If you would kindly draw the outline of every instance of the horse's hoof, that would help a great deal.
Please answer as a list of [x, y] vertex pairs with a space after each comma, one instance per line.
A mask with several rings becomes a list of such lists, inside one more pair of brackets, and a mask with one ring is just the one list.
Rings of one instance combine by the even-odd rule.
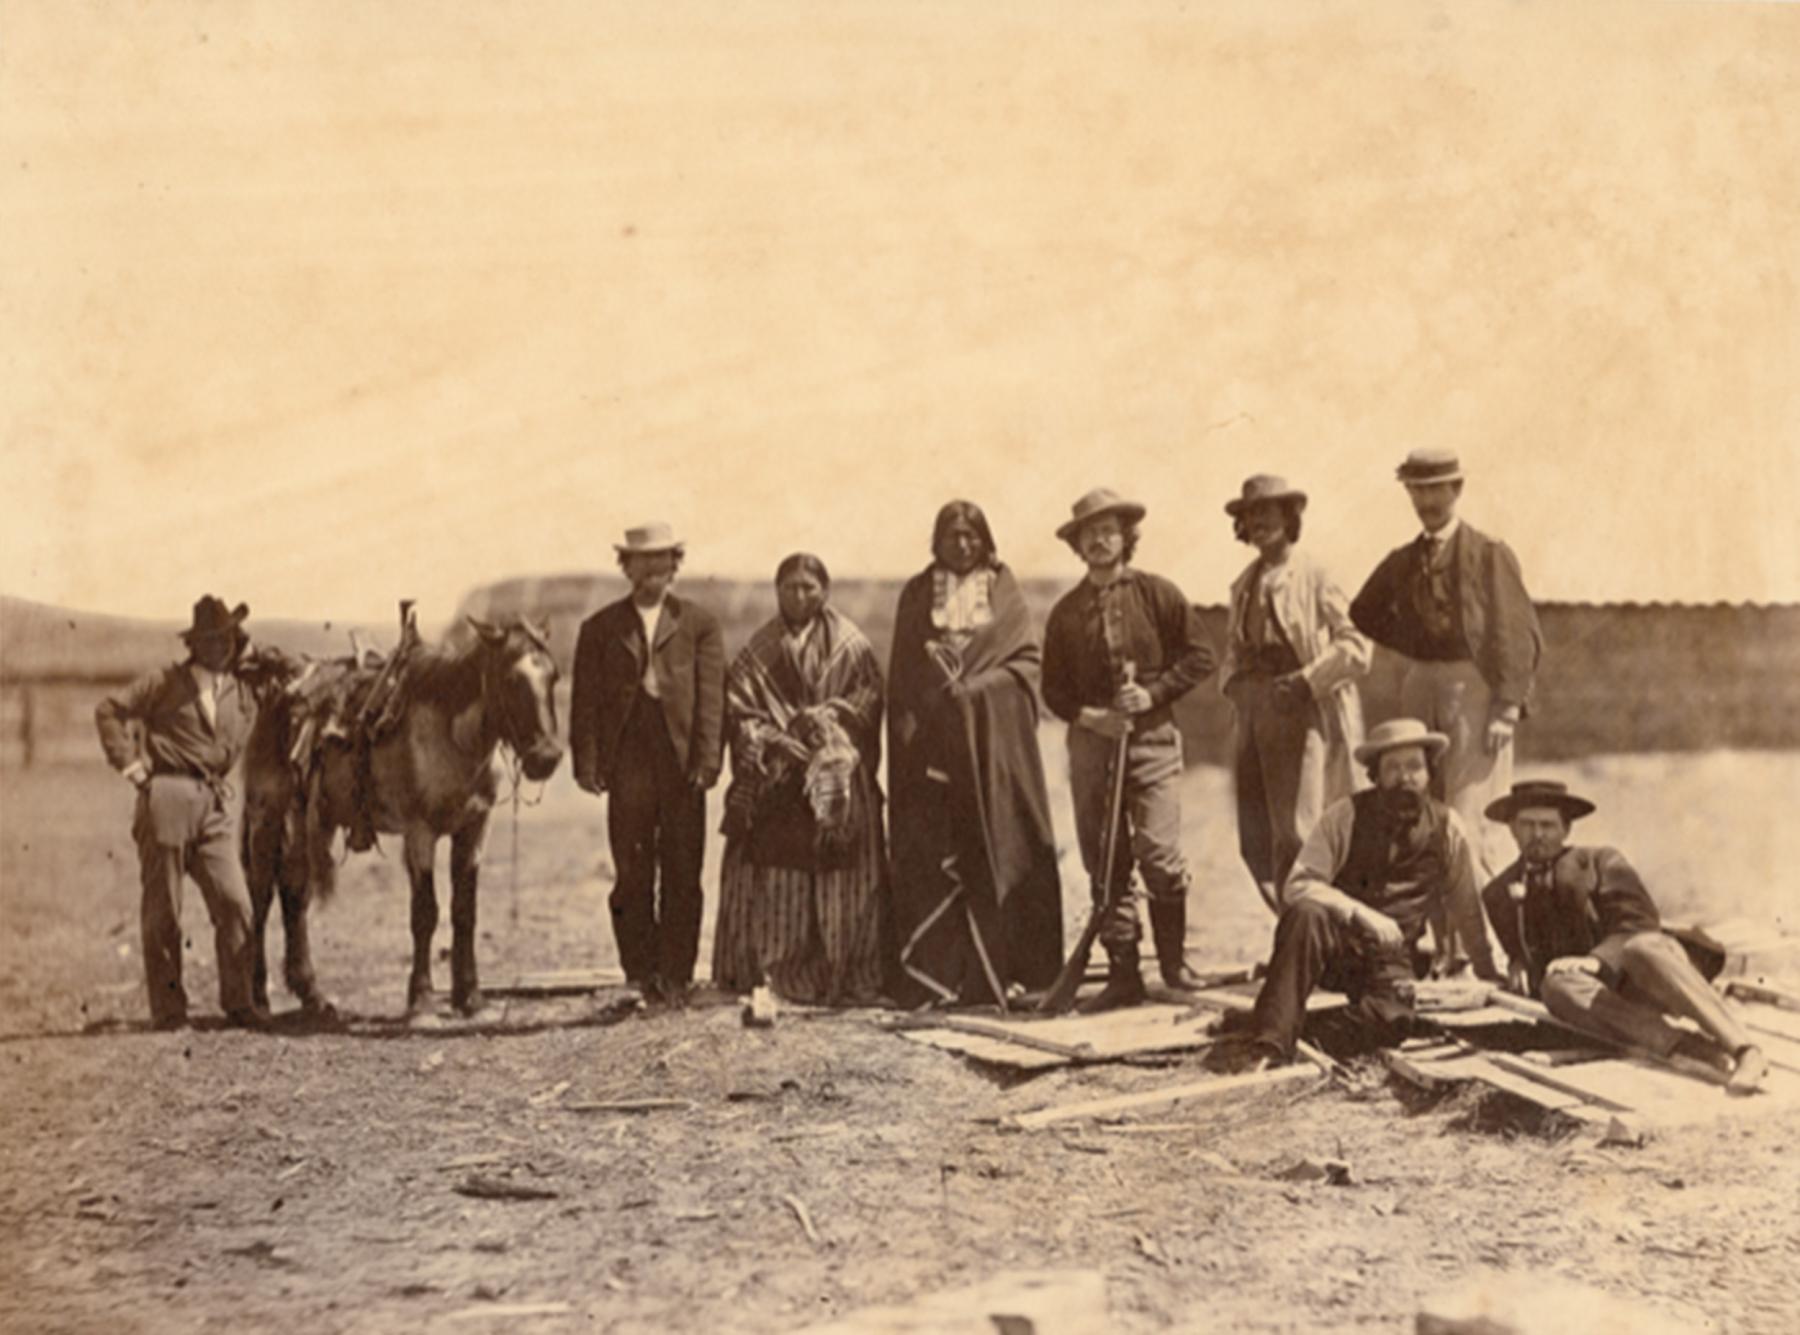
[[302, 998], [302, 1014], [312, 1023], [324, 1025], [336, 1025], [342, 1022], [341, 1013], [332, 1001], [321, 995], [315, 994]]
[[406, 1014], [410, 1017], [424, 1014], [432, 1009], [434, 993], [430, 985], [409, 987], [406, 1005]]
[[484, 1009], [486, 1004], [484, 994], [478, 988], [453, 998], [453, 1008], [465, 1017], [472, 1017]]

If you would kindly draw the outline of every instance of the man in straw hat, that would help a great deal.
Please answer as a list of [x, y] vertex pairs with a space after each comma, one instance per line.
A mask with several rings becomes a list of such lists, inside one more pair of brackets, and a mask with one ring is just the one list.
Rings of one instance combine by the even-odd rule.
[[140, 860], [142, 942], [151, 1021], [156, 1029], [180, 1029], [188, 1023], [188, 1002], [182, 979], [181, 900], [184, 874], [191, 876], [199, 887], [214, 928], [220, 1003], [229, 1023], [246, 1028], [265, 1028], [269, 1015], [252, 1003], [251, 903], [239, 856], [239, 808], [228, 780], [242, 753], [256, 713], [249, 691], [232, 675], [250, 641], [242, 626], [249, 612], [245, 603], [232, 608], [210, 593], [194, 603], [191, 626], [180, 634], [189, 650], [187, 659], [141, 677], [119, 693], [104, 698], [95, 710], [99, 737], [108, 762], [136, 786], [138, 794], [132, 830]]
[[[1552, 780], [1522, 781], [1487, 808], [1488, 817], [1508, 825], [1521, 855], [1482, 891], [1485, 910], [1509, 959], [1510, 987], [1540, 997], [1552, 1014], [1571, 1025], [1663, 1057], [1676, 1056], [1700, 1061], [1727, 1076], [1729, 1092], [1746, 1095], [1761, 1086], [1768, 1063], [1736, 1016], [1699, 973], [1680, 944], [1660, 930], [1659, 912], [1636, 872], [1618, 849], [1568, 844], [1572, 822], [1593, 813], [1595, 805]], [[1705, 1037], [1668, 1023], [1670, 1013], [1698, 1023]]]
[[1373, 647], [1351, 622], [1346, 595], [1324, 569], [1296, 547], [1307, 495], [1277, 476], [1258, 475], [1245, 480], [1240, 496], [1224, 504], [1238, 539], [1255, 547], [1259, 555], [1233, 582], [1220, 686], [1237, 711], [1234, 767], [1240, 852], [1267, 905], [1279, 914], [1279, 892], [1306, 837], [1326, 805], [1354, 791], [1363, 775], [1352, 756], [1363, 735], [1363, 715], [1356, 681], [1368, 672]]
[[719, 779], [723, 760], [724, 650], [720, 624], [710, 612], [669, 592], [686, 550], [667, 523], [655, 523], [627, 530], [624, 543], [614, 545], [632, 593], [592, 614], [580, 627], [572, 677], [570, 732], [573, 771], [577, 784], [592, 795], [608, 794], [608, 832], [616, 876], [609, 902], [622, 968], [647, 1001], [683, 1002], [692, 979], [703, 909], [701, 877], [706, 829], [706, 793]]
[[1473, 840], [1483, 880], [1506, 861], [1482, 813], [1489, 802], [1503, 794], [1511, 780], [1514, 732], [1529, 706], [1542, 648], [1542, 631], [1511, 548], [1463, 523], [1455, 513], [1465, 479], [1456, 454], [1447, 450], [1413, 451], [1396, 471], [1423, 526], [1418, 538], [1388, 555], [1370, 576], [1350, 606], [1354, 624], [1375, 641], [1404, 657], [1400, 712], [1421, 719], [1450, 738], [1437, 791], [1460, 814]]
[[1099, 933], [1110, 962], [1108, 983], [1087, 1008], [1096, 1010], [1139, 1003], [1146, 996], [1138, 962], [1141, 927], [1128, 889], [1134, 862], [1146, 886], [1159, 969], [1166, 986], [1192, 990], [1202, 984], [1184, 959], [1189, 874], [1181, 844], [1182, 740], [1171, 705], [1213, 670], [1214, 660], [1192, 605], [1171, 581], [1131, 567], [1145, 506], [1100, 488], [1082, 497], [1057, 533], [1088, 565], [1087, 577], [1054, 606], [1046, 626], [1042, 690], [1047, 708], [1070, 724], [1068, 740], [1071, 785], [1079, 845], [1097, 903], [1108, 902], [1103, 863], [1109, 805], [1109, 771], [1124, 739], [1123, 805], [1118, 839], [1129, 855], [1114, 857], [1115, 907]]
[[1403, 718], [1377, 725], [1354, 753], [1376, 786], [1345, 797], [1326, 810], [1306, 840], [1283, 889], [1283, 905], [1267, 975], [1252, 1014], [1251, 1039], [1266, 1059], [1286, 1060], [1292, 1056], [1310, 993], [1322, 983], [1347, 994], [1359, 1018], [1389, 1041], [1406, 1037], [1412, 1018], [1419, 942], [1429, 924], [1440, 963], [1447, 958], [1453, 926], [1481, 977], [1498, 981], [1482, 920], [1470, 840], [1457, 813], [1430, 796], [1431, 767], [1447, 751], [1448, 739], [1415, 719]]

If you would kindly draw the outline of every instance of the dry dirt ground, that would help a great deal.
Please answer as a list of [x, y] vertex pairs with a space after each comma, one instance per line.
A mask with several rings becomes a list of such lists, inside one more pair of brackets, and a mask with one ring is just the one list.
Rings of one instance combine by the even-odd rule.
[[[1643, 1148], [1606, 1147], [1501, 1096], [1411, 1100], [1364, 1066], [1353, 1090], [1293, 1086], [1231, 1101], [1151, 1109], [1124, 1123], [1008, 1132], [994, 1122], [1005, 1113], [1192, 1078], [1200, 1059], [1060, 1072], [1015, 1082], [881, 1031], [875, 1013], [783, 1017], [773, 1030], [745, 1030], [730, 1003], [620, 1017], [607, 997], [495, 1002], [479, 1022], [400, 1022], [409, 941], [399, 864], [368, 855], [346, 866], [339, 900], [315, 917], [320, 976], [352, 1018], [346, 1032], [144, 1032], [128, 791], [97, 765], [0, 774], [0, 1108], [0, 1329], [31, 1331], [253, 1329], [783, 1330], [1015, 1268], [1087, 1267], [1105, 1273], [1112, 1327], [1122, 1330], [1406, 1329], [1422, 1297], [1480, 1271], [1517, 1284], [1550, 1271], [1739, 1331], [1791, 1331], [1800, 1303], [1797, 1112], [1662, 1134]], [[1669, 907], [1793, 916], [1796, 835], [1761, 815], [1800, 782], [1800, 756], [1613, 759], [1553, 768], [1607, 804], [1590, 833], [1630, 850]], [[603, 811], [559, 775], [519, 822], [516, 890], [505, 814], [490, 839], [481, 946], [484, 976], [611, 964]], [[1187, 839], [1198, 873], [1191, 946], [1198, 962], [1259, 956], [1270, 925], [1234, 858], [1225, 775], [1203, 768], [1189, 776]], [[189, 891], [189, 992], [201, 1017], [216, 1005], [204, 910]], [[689, 1105], [633, 1115], [571, 1110], [584, 1101], [684, 1099]], [[1350, 1186], [1286, 1179], [1297, 1162], [1346, 1160]], [[459, 1195], [474, 1179], [547, 1193], [529, 1201]], [[509, 1318], [512, 1306], [561, 1303], [564, 1313]]]

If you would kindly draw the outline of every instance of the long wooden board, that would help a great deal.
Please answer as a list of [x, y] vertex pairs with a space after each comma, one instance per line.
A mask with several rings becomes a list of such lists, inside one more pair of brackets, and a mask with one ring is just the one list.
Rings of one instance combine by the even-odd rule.
[[910, 1020], [901, 1035], [909, 1040], [1018, 1070], [1043, 1070], [1063, 1065], [1116, 1060], [1126, 1056], [1200, 1048], [1213, 1043], [1216, 1016], [1203, 1012], [1196, 1015], [1189, 1006], [1149, 1004], [1096, 1015], [1022, 1019], [944, 1017], [941, 1026], [933, 1028], [929, 1014]]
[[1009, 1120], [1020, 1129], [1032, 1129], [1075, 1118], [1108, 1115], [1180, 1101], [1202, 1099], [1242, 1090], [1274, 1087], [1300, 1080], [1321, 1081], [1325, 1078], [1311, 1064], [1296, 1064], [1234, 1076], [1213, 1077], [1122, 1095], [1048, 1108], [1019, 1115]]

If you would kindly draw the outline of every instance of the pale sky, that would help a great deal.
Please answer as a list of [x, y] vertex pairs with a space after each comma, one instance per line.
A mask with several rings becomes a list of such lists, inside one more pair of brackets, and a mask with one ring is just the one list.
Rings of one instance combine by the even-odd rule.
[[202, 589], [249, 600], [259, 615], [388, 618], [399, 595], [437, 622], [470, 585], [519, 574], [607, 568], [624, 526], [665, 517], [690, 540], [690, 572], [766, 576], [789, 550], [815, 549], [839, 575], [900, 575], [922, 566], [933, 512], [954, 495], [985, 504], [1004, 556], [1027, 574], [1078, 574], [1052, 532], [1077, 494], [1107, 483], [1150, 505], [1140, 562], [1214, 602], [1246, 559], [1219, 508], [1251, 471], [1283, 472], [1313, 494], [1305, 542], [1351, 587], [1415, 526], [1392, 468], [1415, 445], [1456, 447], [1471, 475], [1464, 516], [1514, 544], [1534, 594], [1545, 599], [1800, 600], [1800, 6], [1665, 3], [1009, 4], [951, 3], [94, 3], [0, 0], [0, 459], [5, 478], [0, 591], [101, 611], [179, 617]]

